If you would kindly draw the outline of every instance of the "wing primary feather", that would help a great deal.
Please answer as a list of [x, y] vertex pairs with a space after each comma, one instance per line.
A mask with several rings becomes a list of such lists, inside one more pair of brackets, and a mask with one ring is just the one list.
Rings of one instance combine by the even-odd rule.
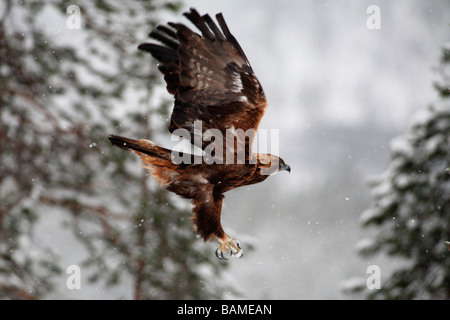
[[152, 56], [161, 62], [165, 62], [178, 61], [178, 56], [176, 51], [170, 48], [163, 47], [163, 46], [151, 43], [144, 43], [140, 45], [139, 44], [138, 49], [151, 53]]
[[163, 32], [169, 36], [174, 39], [177, 39], [176, 33], [174, 31], [167, 27], [162, 25], [158, 25], [156, 29], [162, 32]]
[[208, 27], [207, 25], [200, 15], [195, 9], [191, 8], [191, 11], [183, 14], [201, 31], [203, 36], [210, 41], [214, 41], [215, 39], [214, 35]]
[[243, 50], [236, 39], [235, 38], [231, 33], [228, 27], [222, 14], [223, 13], [218, 13], [217, 15], [216, 13], [216, 18], [227, 40], [231, 42], [241, 56], [244, 57], [249, 65], [248, 60]]
[[177, 50], [179, 46], [179, 44], [173, 40], [172, 40], [168, 38], [164, 35], [158, 32], [154, 31], [153, 31], [151, 32], [150, 32], [149, 36], [165, 44], [169, 47], [175, 50]]
[[202, 16], [203, 21], [205, 21], [211, 30], [212, 30], [216, 37], [222, 41], [226, 41], [226, 39], [223, 34], [219, 29], [215, 23], [212, 19], [208, 14], [206, 14]]
[[186, 42], [188, 41], [187, 36], [191, 34], [194, 34], [200, 37], [201, 36], [195, 33], [184, 25], [179, 23], [176, 23], [168, 22], [168, 26], [169, 25], [175, 29], [177, 30], [176, 36], [179, 42]]

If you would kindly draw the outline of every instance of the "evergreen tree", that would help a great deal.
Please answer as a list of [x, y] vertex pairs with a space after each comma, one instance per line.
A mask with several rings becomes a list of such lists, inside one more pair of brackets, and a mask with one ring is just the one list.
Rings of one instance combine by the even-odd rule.
[[221, 272], [226, 265], [220, 264], [196, 237], [189, 220], [190, 206], [174, 205], [172, 197], [146, 177], [145, 171], [139, 168], [137, 157], [112, 147], [106, 137], [110, 133], [149, 138], [166, 129], [171, 103], [157, 94], [163, 85], [155, 64], [149, 56], [138, 52], [137, 45], [146, 40], [147, 33], [156, 25], [158, 14], [176, 10], [180, 6], [169, 1], [149, 0], [118, 1], [114, 0], [77, 1], [74, 7], [72, 1], [6, 1], [0, 7], [0, 297], [11, 298], [39, 299], [54, 296], [55, 279], [66, 270], [52, 246], [37, 244], [35, 229], [40, 217], [47, 212], [56, 212], [65, 224], [84, 245], [89, 253], [88, 259], [79, 262], [81, 268], [89, 271], [89, 280], [115, 286], [124, 277], [131, 278], [133, 283], [132, 296], [124, 294], [116, 298], [146, 299], [151, 298], [220, 298], [228, 287], [219, 281]]
[[394, 139], [391, 146], [391, 162], [387, 171], [373, 184], [374, 205], [363, 213], [362, 220], [364, 226], [373, 226], [377, 228], [377, 235], [359, 252], [364, 256], [371, 256], [377, 253], [385, 253], [390, 256], [406, 259], [405, 263], [381, 282], [381, 289], [371, 291], [367, 298], [402, 299], [450, 299], [450, 251], [446, 244], [450, 237], [450, 102], [449, 98], [450, 88], [450, 48], [445, 48], [439, 69], [443, 80], [436, 85], [442, 100], [417, 115], [406, 135]]

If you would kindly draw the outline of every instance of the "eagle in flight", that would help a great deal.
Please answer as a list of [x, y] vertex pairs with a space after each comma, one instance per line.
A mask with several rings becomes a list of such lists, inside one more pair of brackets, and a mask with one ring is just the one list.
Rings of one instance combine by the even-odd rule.
[[192, 220], [198, 233], [205, 241], [216, 239], [220, 242], [215, 255], [222, 260], [228, 252], [232, 256], [241, 257], [243, 252], [238, 241], [228, 236], [221, 227], [221, 215], [224, 193], [232, 189], [261, 182], [273, 173], [284, 170], [290, 172], [290, 167], [276, 155], [252, 153], [252, 147], [258, 126], [267, 106], [265, 94], [249, 63], [240, 45], [230, 31], [221, 13], [216, 15], [219, 28], [208, 14], [201, 16], [194, 8], [183, 14], [201, 31], [201, 35], [180, 23], [170, 23], [166, 26], [160, 25], [148, 35], [160, 43], [142, 43], [138, 48], [151, 54], [159, 63], [158, 67], [164, 76], [168, 92], [174, 95], [174, 106], [169, 125], [169, 132], [187, 139], [195, 146], [204, 150], [202, 155], [171, 150], [159, 146], [148, 140], [136, 140], [110, 134], [109, 139], [113, 145], [136, 153], [141, 159], [149, 173], [168, 190], [184, 198], [191, 199], [193, 206]]

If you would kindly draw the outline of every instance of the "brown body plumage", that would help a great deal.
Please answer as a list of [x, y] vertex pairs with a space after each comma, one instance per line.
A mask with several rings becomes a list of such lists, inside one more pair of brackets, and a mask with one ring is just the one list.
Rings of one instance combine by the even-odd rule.
[[[257, 128], [267, 106], [264, 92], [239, 44], [231, 34], [221, 14], [216, 15], [220, 29], [208, 15], [201, 16], [193, 9], [184, 15], [201, 31], [201, 36], [181, 24], [168, 23], [170, 27], [158, 26], [156, 31], [151, 32], [150, 36], [163, 44], [143, 43], [138, 48], [148, 52], [160, 62], [159, 67], [167, 84], [167, 90], [176, 97], [168, 131], [174, 134], [179, 134], [180, 130], [187, 133], [192, 144], [205, 150], [216, 150], [211, 155], [213, 161], [201, 156], [188, 155], [187, 160], [181, 163], [174, 161], [174, 151], [157, 146], [149, 140], [138, 140], [112, 135], [108, 138], [114, 145], [134, 152], [139, 155], [151, 175], [157, 179], [166, 189], [192, 201], [194, 206], [192, 219], [200, 236], [206, 240], [217, 238], [220, 244], [215, 254], [222, 259], [225, 252], [238, 256], [242, 256], [242, 251], [237, 241], [231, 238], [223, 231], [220, 220], [224, 193], [235, 188], [262, 182], [271, 174], [277, 171], [291, 169], [279, 157], [268, 154], [254, 154], [251, 149]], [[213, 129], [222, 139], [204, 139]], [[227, 153], [232, 153], [232, 162], [224, 160]], [[200, 130], [195, 130], [194, 123], [202, 125]]]

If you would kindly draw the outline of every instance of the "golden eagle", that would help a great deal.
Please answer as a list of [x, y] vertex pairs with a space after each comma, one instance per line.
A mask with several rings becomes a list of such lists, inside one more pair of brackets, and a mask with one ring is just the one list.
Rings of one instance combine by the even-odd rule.
[[[221, 211], [225, 192], [235, 188], [262, 182], [271, 174], [283, 170], [290, 171], [290, 167], [279, 157], [269, 154], [257, 154], [252, 152], [252, 147], [258, 125], [265, 111], [267, 104], [264, 92], [249, 63], [240, 45], [230, 32], [221, 12], [215, 16], [220, 27], [207, 14], [202, 16], [193, 8], [185, 15], [200, 31], [200, 35], [182, 24], [170, 23], [166, 26], [160, 25], [148, 35], [160, 43], [143, 43], [137, 48], [149, 52], [159, 63], [159, 70], [163, 73], [168, 92], [174, 95], [175, 100], [169, 126], [169, 132], [188, 138], [193, 145], [212, 152], [207, 155], [196, 155], [177, 152], [159, 146], [148, 140], [136, 140], [114, 135], [108, 136], [112, 144], [124, 149], [131, 150], [139, 155], [149, 172], [156, 179], [168, 190], [182, 197], [190, 199], [194, 207], [192, 220], [199, 235], [205, 240], [217, 239], [220, 244], [216, 251], [216, 256], [222, 259], [227, 251], [232, 256], [241, 257], [243, 252], [238, 241], [229, 237], [221, 227]], [[211, 132], [215, 133], [215, 139], [211, 139]], [[184, 161], [178, 161], [180, 156]]]

